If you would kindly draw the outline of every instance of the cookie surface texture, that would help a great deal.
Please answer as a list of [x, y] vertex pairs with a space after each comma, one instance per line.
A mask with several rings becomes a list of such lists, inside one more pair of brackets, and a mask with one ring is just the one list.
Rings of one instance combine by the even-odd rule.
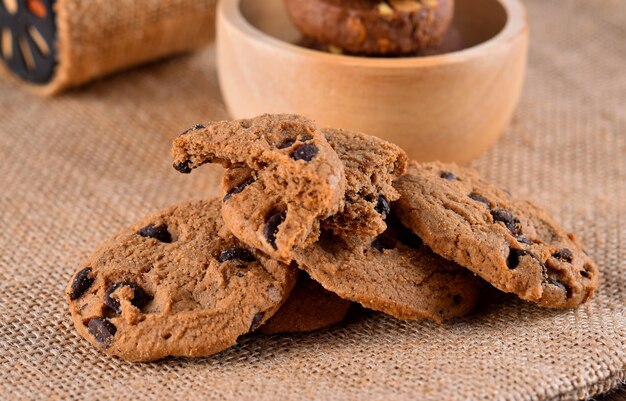
[[189, 202], [165, 209], [120, 232], [99, 247], [83, 264], [67, 286], [66, 295], [74, 325], [81, 336], [108, 354], [132, 361], [148, 361], [170, 356], [208, 356], [234, 345], [239, 336], [254, 330], [272, 316], [285, 300], [295, 283], [297, 275], [293, 268], [271, 259], [261, 253], [242, 244], [224, 226], [220, 212], [220, 200]]
[[433, 251], [468, 268], [502, 291], [514, 293], [524, 299], [546, 307], [561, 308], [575, 307], [590, 298], [598, 285], [599, 275], [597, 267], [585, 252], [581, 243], [573, 234], [556, 223], [546, 211], [530, 202], [513, 198], [509, 193], [481, 179], [474, 170], [439, 163], [413, 164], [409, 168], [408, 173], [397, 181], [395, 185], [401, 195], [396, 205], [398, 215], [403, 223], [418, 234]]
[[227, 169], [222, 182], [223, 203], [222, 214], [228, 228], [245, 243], [283, 261], [290, 261], [292, 249], [314, 243], [318, 238], [320, 221], [334, 214], [342, 208], [345, 189], [344, 168], [338, 157], [314, 122], [298, 115], [264, 115], [253, 119], [217, 122], [189, 130], [174, 141], [173, 148], [174, 167], [180, 172], [187, 173], [205, 163], [220, 163]]
[[392, 212], [387, 219], [387, 230], [376, 238], [352, 237], [340, 237], [329, 231], [323, 232], [318, 243], [296, 253], [296, 260], [301, 268], [307, 272], [326, 289], [335, 293], [342, 297], [359, 303], [367, 308], [377, 310], [398, 318], [407, 320], [428, 319], [438, 322], [467, 315], [472, 311], [477, 301], [482, 284], [472, 273], [452, 262], [447, 261], [430, 251], [415, 234], [398, 223]]
[[399, 198], [399, 194], [391, 183], [405, 172], [407, 161], [407, 157], [404, 151], [395, 145], [376, 137], [356, 132], [345, 130], [326, 128], [322, 130], [327, 140], [336, 152], [344, 166], [346, 180], [345, 205], [341, 211], [322, 222], [322, 228], [331, 230], [339, 236], [376, 236], [382, 233], [386, 227], [384, 220], [390, 211], [390, 203]]

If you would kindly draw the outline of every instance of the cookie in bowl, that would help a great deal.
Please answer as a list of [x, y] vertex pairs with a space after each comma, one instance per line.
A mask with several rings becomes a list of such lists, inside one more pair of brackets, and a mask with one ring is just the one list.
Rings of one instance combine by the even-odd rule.
[[286, 0], [287, 11], [296, 28], [305, 35], [322, 43], [327, 43], [348, 53], [381, 56], [392, 55], [413, 54], [440, 43], [452, 20], [454, 13], [454, 0], [390, 0], [384, 1], [368, 0]]

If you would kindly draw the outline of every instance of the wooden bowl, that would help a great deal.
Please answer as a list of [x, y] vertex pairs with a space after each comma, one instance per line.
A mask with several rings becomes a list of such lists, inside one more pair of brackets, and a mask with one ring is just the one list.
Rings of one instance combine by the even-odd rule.
[[458, 0], [453, 25], [467, 45], [463, 50], [428, 57], [374, 58], [339, 55], [312, 50], [294, 45], [300, 36], [289, 20], [282, 0], [221, 0], [217, 12], [217, 61], [220, 85], [227, 107], [234, 118], [250, 117], [264, 113], [299, 113], [315, 119], [321, 126], [351, 129], [378, 136], [402, 146], [412, 158], [422, 161], [435, 160], [466, 162], [478, 156], [494, 143], [507, 127], [520, 96], [527, 62], [528, 31], [525, 9], [519, 0]]

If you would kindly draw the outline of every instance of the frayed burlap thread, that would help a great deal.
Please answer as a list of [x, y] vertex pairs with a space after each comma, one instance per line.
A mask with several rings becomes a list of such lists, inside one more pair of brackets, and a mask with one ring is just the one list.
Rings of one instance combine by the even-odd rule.
[[468, 318], [439, 326], [428, 322], [405, 322], [373, 313], [328, 330], [305, 335], [253, 336], [242, 338], [238, 346], [212, 357], [194, 360], [170, 359], [155, 363], [134, 364], [105, 356], [78, 336], [72, 326], [62, 292], [80, 262], [103, 238], [156, 209], [184, 200], [217, 195], [220, 167], [208, 166], [186, 177], [171, 169], [170, 144], [177, 133], [197, 123], [227, 118], [217, 82], [213, 49], [134, 70], [52, 98], [43, 98], [0, 80], [0, 400], [80, 400], [84, 399], [185, 400], [452, 400], [571, 401], [608, 391], [626, 378], [626, 132], [626, 2], [606, 0], [528, 0], [531, 27], [530, 63], [524, 94], [511, 127], [495, 147], [471, 164], [488, 177], [521, 197], [532, 199], [552, 212], [558, 220], [581, 236], [603, 275], [596, 297], [576, 310], [557, 311], [543, 309], [510, 296], [500, 296]]

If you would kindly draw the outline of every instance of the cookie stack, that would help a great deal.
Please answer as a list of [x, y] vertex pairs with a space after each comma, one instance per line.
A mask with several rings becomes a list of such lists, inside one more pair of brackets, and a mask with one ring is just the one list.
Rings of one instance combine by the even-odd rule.
[[300, 45], [318, 50], [364, 56], [404, 56], [433, 54], [456, 50], [460, 46], [458, 33], [450, 27], [454, 13], [454, 0], [285, 0], [290, 19], [303, 36]]
[[167, 356], [207, 356], [234, 345], [239, 336], [254, 331], [269, 333], [303, 332], [323, 328], [344, 320], [352, 301], [403, 320], [429, 319], [438, 323], [470, 314], [486, 281], [495, 287], [545, 307], [573, 308], [591, 297], [598, 283], [599, 272], [574, 235], [559, 227], [542, 209], [518, 199], [479, 178], [474, 171], [451, 165], [409, 163], [404, 152], [395, 145], [365, 134], [333, 129], [319, 129], [313, 121], [296, 115], [265, 115], [252, 119], [197, 125], [181, 134], [173, 143], [174, 168], [186, 174], [206, 163], [219, 163], [225, 167], [221, 198], [183, 203], [154, 214], [109, 239], [86, 260], [67, 286], [67, 296], [74, 325], [83, 337], [106, 352], [133, 361], [155, 360]]

